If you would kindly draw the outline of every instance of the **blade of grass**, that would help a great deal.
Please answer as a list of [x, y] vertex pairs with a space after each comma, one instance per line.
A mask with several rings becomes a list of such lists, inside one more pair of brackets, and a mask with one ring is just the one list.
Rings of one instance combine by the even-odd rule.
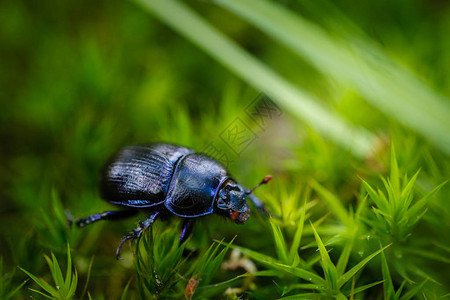
[[[391, 298], [395, 293], [394, 287], [393, 284], [388, 265], [384, 252], [383, 250], [381, 253], [382, 273], [384, 284], [383, 282], [384, 290], [384, 299], [391, 299]], [[381, 249], [381, 244], [380, 247]]]
[[433, 195], [441, 189], [447, 182], [448, 181], [445, 181], [433, 189], [433, 190], [428, 193], [423, 197], [415, 202], [407, 212], [407, 216], [411, 218], [419, 214], [419, 213], [426, 205]]
[[327, 250], [326, 249], [315, 228], [311, 222], [311, 226], [313, 230], [314, 234], [319, 250], [321, 257], [322, 262], [322, 266], [325, 276], [326, 280], [330, 286], [331, 290], [336, 290], [337, 286], [337, 270], [334, 264], [332, 263]]
[[404, 295], [401, 298], [400, 296], [400, 300], [409, 300], [416, 296], [421, 290], [422, 288], [428, 280], [429, 279], [425, 279], [423, 282], [411, 289]]
[[93, 255], [91, 258], [88, 269], [87, 273], [86, 282], [84, 286], [83, 291], [80, 297], [80, 299], [83, 299], [86, 293], [90, 279], [90, 277], [95, 256]]
[[370, 153], [375, 141], [375, 136], [366, 130], [353, 127], [346, 121], [323, 106], [310, 95], [286, 80], [267, 66], [259, 61], [203, 19], [186, 5], [176, 0], [157, 1], [153, 0], [136, 0], [168, 25], [198, 46], [255, 88], [263, 92], [284, 109], [304, 121], [323, 135], [351, 151], [355, 155], [366, 158]]
[[442, 96], [437, 94], [411, 73], [396, 63], [379, 47], [368, 39], [358, 38], [349, 43], [348, 39], [338, 40], [333, 38], [322, 29], [274, 2], [263, 0], [217, 0], [216, 3], [240, 16], [286, 46], [299, 56], [308, 60], [319, 70], [339, 81], [357, 87], [366, 100], [383, 111], [416, 131], [446, 152], [450, 154], [450, 135], [448, 135], [450, 107], [447, 100]]
[[338, 279], [338, 286], [339, 288], [343, 286], [350, 278], [367, 264], [370, 260], [390, 246], [390, 244], [373, 253], [365, 258], [355, 266], [344, 274]]
[[[379, 281], [372, 283], [361, 286], [354, 289], [353, 292], [348, 293], [348, 297], [349, 297], [356, 294], [366, 290], [370, 288], [379, 284], [383, 283], [385, 281], [381, 280], [383, 281]], [[385, 299], [387, 299], [386, 297]]]
[[279, 260], [284, 264], [289, 264], [290, 262], [288, 259], [287, 251], [286, 247], [286, 243], [280, 228], [277, 224], [276, 225], [271, 217], [270, 222], [272, 229], [275, 245], [276, 250]]
[[353, 246], [357, 230], [357, 226], [354, 226], [353, 231], [350, 236], [346, 242], [343, 250], [342, 251], [340, 256], [336, 267], [338, 276], [342, 276], [344, 274]]
[[295, 258], [298, 257], [298, 250], [300, 246], [302, 234], [303, 234], [304, 223], [306, 214], [306, 202], [307, 200], [305, 195], [304, 205], [303, 203], [300, 219], [297, 225], [297, 229], [294, 235], [294, 237], [289, 253], [289, 259], [290, 263], [293, 263]]

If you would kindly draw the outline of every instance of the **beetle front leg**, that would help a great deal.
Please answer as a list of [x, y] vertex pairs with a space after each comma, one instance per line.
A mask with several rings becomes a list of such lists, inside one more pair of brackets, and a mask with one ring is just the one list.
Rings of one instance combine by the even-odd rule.
[[183, 221], [182, 228], [179, 241], [179, 245], [180, 245], [185, 242], [190, 235], [192, 231], [194, 223], [194, 219], [190, 218], [185, 218]]
[[139, 223], [138, 227], [131, 232], [130, 234], [123, 237], [116, 251], [116, 259], [120, 259], [120, 252], [121, 248], [126, 241], [131, 240], [139, 239], [144, 231], [148, 229], [155, 221], [157, 217], [159, 214], [159, 212], [156, 212], [151, 215], [144, 221]]

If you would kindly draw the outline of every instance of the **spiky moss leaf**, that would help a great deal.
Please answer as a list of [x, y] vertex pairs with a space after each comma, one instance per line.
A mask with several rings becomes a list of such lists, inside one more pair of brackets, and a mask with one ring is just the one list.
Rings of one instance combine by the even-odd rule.
[[[412, 218], [418, 214], [427, 204], [431, 199], [431, 197], [439, 191], [447, 182], [446, 180], [445, 182], [444, 182], [440, 184], [431, 191], [429, 192], [423, 197], [415, 202], [407, 212], [407, 217]], [[413, 221], [414, 223], [418, 221], [417, 219], [415, 222]]]
[[300, 219], [297, 225], [297, 229], [296, 229], [291, 247], [289, 253], [289, 259], [290, 263], [294, 266], [295, 266], [299, 265], [295, 262], [300, 260], [300, 256], [299, 258], [298, 252], [300, 245], [303, 232], [304, 225], [306, 214], [306, 202], [307, 204], [306, 193], [305, 196], [304, 203], [301, 209], [301, 214]]
[[[382, 271], [384, 291], [384, 299], [393, 299], [390, 297], [394, 297], [395, 292], [392, 280], [387, 261], [383, 250], [381, 254]], [[381, 249], [381, 244], [380, 247]]]
[[415, 297], [422, 289], [425, 284], [428, 280], [429, 279], [426, 279], [418, 285], [411, 289], [400, 298], [400, 300], [409, 300]]
[[121, 300], [125, 300], [129, 299], [127, 297], [128, 290], [130, 285], [132, 281], [132, 277], [127, 283], [123, 291], [121, 296]]
[[365, 258], [351, 269], [341, 276], [338, 280], [338, 288], [342, 287], [346, 282], [360, 270], [372, 259], [377, 255], [382, 252], [387, 248], [391, 245], [390, 244], [370, 255]]
[[29, 272], [19, 267], [23, 271], [48, 293], [49, 295], [36, 290], [32, 290], [48, 298], [65, 299], [71, 299], [74, 297], [78, 281], [78, 276], [76, 271], [72, 272], [72, 263], [69, 244], [67, 244], [67, 268], [66, 277], [64, 280], [60, 266], [56, 258], [52, 252], [51, 254], [52, 260], [47, 255], [45, 258], [47, 262], [53, 278], [56, 288], [54, 288], [49, 284], [45, 281], [35, 276]]
[[284, 264], [290, 264], [290, 260], [289, 262], [288, 257], [287, 251], [286, 244], [284, 237], [279, 226], [278, 225], [274, 223], [273, 219], [270, 219], [270, 222], [272, 229], [275, 245], [276, 250], [278, 257], [279, 260]]
[[353, 290], [346, 293], [343, 293], [349, 297], [350, 297], [354, 295], [364, 291], [372, 287], [380, 284], [384, 282], [385, 281], [378, 281], [358, 287]]
[[338, 279], [337, 270], [334, 264], [332, 263], [328, 253], [313, 224], [311, 222], [311, 226], [313, 230], [314, 234], [319, 250], [321, 256], [321, 260], [322, 266], [325, 276], [326, 283], [328, 284], [331, 291], [335, 291], [338, 289], [338, 285], [337, 281]]
[[354, 242], [356, 235], [358, 227], [354, 225], [353, 232], [349, 234], [351, 235], [345, 240], [345, 244], [340, 256], [338, 262], [336, 266], [338, 276], [342, 276], [344, 273], [353, 248]]
[[388, 202], [385, 198], [380, 195], [380, 197], [378, 194], [366, 181], [361, 178], [361, 179], [366, 190], [370, 196], [370, 197], [377, 207], [379, 207], [381, 210], [386, 211], [388, 210]]

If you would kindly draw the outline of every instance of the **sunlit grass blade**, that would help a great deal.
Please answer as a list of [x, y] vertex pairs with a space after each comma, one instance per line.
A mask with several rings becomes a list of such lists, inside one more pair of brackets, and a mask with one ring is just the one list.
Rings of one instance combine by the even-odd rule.
[[382, 197], [380, 197], [377, 193], [366, 181], [361, 178], [363, 185], [372, 200], [376, 205], [376, 206], [380, 208], [381, 210], [386, 211], [388, 210], [388, 204], [386, 200]]
[[350, 257], [354, 242], [355, 237], [357, 230], [357, 226], [353, 227], [353, 231], [350, 235], [346, 240], [345, 244], [338, 261], [337, 266], [336, 264], [337, 273], [339, 277], [343, 275], [347, 266], [348, 261]]
[[389, 244], [381, 249], [373, 253], [365, 258], [355, 266], [348, 271], [344, 274], [338, 279], [338, 284], [337, 284], [339, 288], [343, 286], [346, 282], [367, 264], [370, 260], [390, 246]]
[[379, 47], [369, 40], [365, 40], [361, 37], [357, 38], [350, 43], [345, 38], [341, 41], [334, 38], [324, 30], [296, 14], [271, 1], [259, 0], [217, 0], [219, 4], [240, 16], [286, 46], [299, 56], [308, 60], [322, 72], [345, 84], [350, 84], [357, 87], [362, 95], [372, 104], [399, 121], [420, 133], [427, 139], [446, 152], [450, 154], [450, 137], [447, 133], [450, 126], [448, 115], [450, 107], [444, 97], [437, 94], [412, 74], [395, 62]]
[[301, 210], [301, 214], [300, 219], [298, 222], [296, 231], [295, 232], [292, 244], [289, 253], [289, 260], [292, 264], [295, 260], [298, 256], [298, 250], [300, 246], [304, 225], [306, 213], [306, 197], [305, 195], [305, 200]]
[[271, 219], [270, 222], [273, 234], [275, 245], [279, 260], [284, 264], [289, 264], [287, 251], [286, 247], [286, 243], [280, 228], [277, 224], [274, 223], [273, 219]]
[[398, 199], [400, 198], [398, 193], [400, 190], [400, 181], [399, 183], [400, 177], [398, 167], [397, 158], [396, 156], [394, 142], [392, 142], [391, 147], [391, 154], [390, 175], [390, 179], [389, 177], [392, 186], [392, 190], [387, 187], [386, 188], [387, 190], [391, 190], [395, 192], [395, 198]]
[[187, 6], [176, 0], [157, 1], [147, 0], [137, 0], [145, 7], [168, 25], [201, 48], [214, 58], [223, 64], [252, 86], [266, 94], [285, 110], [304, 121], [323, 135], [348, 149], [357, 156], [366, 157], [370, 154], [376, 137], [365, 129], [353, 127], [346, 121], [323, 106], [305, 91], [287, 81], [273, 70], [245, 51], [233, 41], [217, 30], [208, 23]]
[[[381, 253], [381, 263], [383, 280], [384, 294], [384, 299], [390, 299], [394, 296], [395, 292], [392, 280], [385, 254], [383, 250]], [[380, 247], [381, 249], [381, 244]]]
[[337, 285], [338, 276], [337, 274], [337, 270], [334, 264], [332, 263], [327, 250], [326, 249], [315, 228], [311, 222], [311, 226], [313, 230], [314, 234], [319, 250], [321, 257], [322, 262], [322, 266], [325, 276], [325, 278], [327, 282], [332, 290], [336, 290], [338, 286]]

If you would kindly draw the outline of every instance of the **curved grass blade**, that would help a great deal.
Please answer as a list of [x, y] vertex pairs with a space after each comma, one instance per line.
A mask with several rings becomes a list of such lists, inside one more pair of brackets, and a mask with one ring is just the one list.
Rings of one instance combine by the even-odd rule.
[[355, 128], [345, 120], [322, 105], [306, 92], [286, 80], [272, 69], [259, 61], [222, 33], [213, 27], [187, 6], [181, 2], [174, 0], [157, 1], [153, 0], [136, 0], [165, 23], [191, 41], [255, 88], [263, 92], [276, 102], [280, 106], [308, 124], [323, 135], [351, 151], [355, 156], [366, 157], [371, 153], [375, 140], [375, 135], [362, 128]]

